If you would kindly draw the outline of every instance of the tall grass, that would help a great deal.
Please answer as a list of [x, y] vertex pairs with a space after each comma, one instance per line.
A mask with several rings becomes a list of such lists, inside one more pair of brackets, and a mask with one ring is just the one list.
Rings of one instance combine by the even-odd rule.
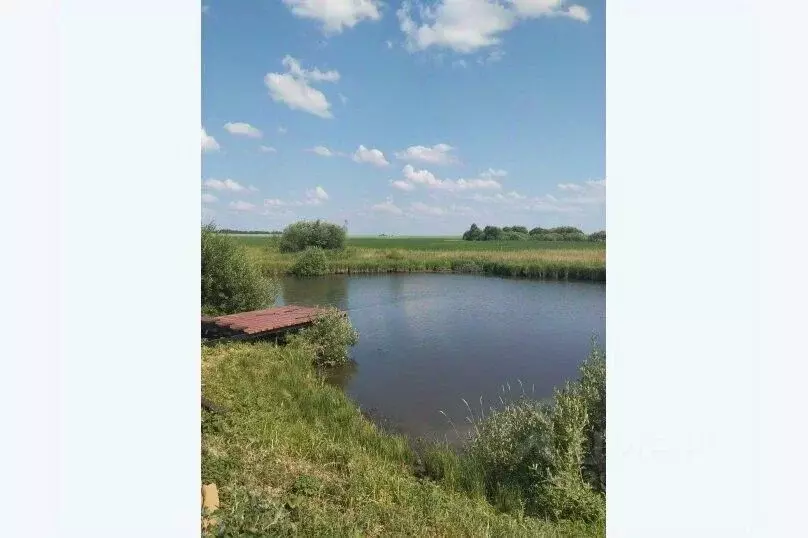
[[[444, 241], [445, 249], [414, 249], [409, 239], [385, 239], [379, 240], [394, 247], [385, 248], [349, 246], [343, 250], [324, 252], [326, 267], [317, 271], [333, 274], [394, 273], [419, 272], [449, 272], [487, 274], [501, 276], [540, 279], [606, 281], [605, 248], [592, 248], [593, 242], [580, 242], [586, 248], [576, 248], [573, 244], [563, 248], [496, 248], [483, 249], [475, 248], [466, 249], [453, 247], [455, 243], [469, 245], [487, 244], [491, 242]], [[251, 257], [266, 275], [290, 274], [305, 268], [303, 255], [282, 253], [277, 247], [277, 243], [264, 238], [261, 242], [245, 241]]]
[[466, 401], [472, 433], [459, 453], [446, 445], [427, 445], [421, 450], [426, 473], [447, 487], [473, 494], [483, 492], [486, 498], [502, 512], [557, 520], [568, 519], [581, 520], [597, 525], [605, 522], [605, 413], [605, 355], [594, 345], [591, 354], [581, 366], [579, 379], [556, 391], [552, 403], [540, 402], [528, 397], [522, 386], [522, 394], [514, 401], [501, 400], [501, 406], [489, 409], [487, 417], [481, 400], [479, 413]]
[[338, 388], [328, 385], [316, 372], [310, 350], [292, 346], [278, 347], [268, 343], [229, 343], [202, 349], [203, 396], [228, 410], [225, 414], [202, 413], [202, 480], [217, 483], [222, 508], [215, 514], [219, 525], [207, 532], [212, 536], [519, 536], [574, 537], [603, 536], [603, 524], [565, 521], [552, 522], [497, 512], [486, 499], [484, 492], [449, 482], [450, 470], [441, 482], [414, 476], [417, 459], [404, 437], [386, 434], [364, 418], [354, 403]]

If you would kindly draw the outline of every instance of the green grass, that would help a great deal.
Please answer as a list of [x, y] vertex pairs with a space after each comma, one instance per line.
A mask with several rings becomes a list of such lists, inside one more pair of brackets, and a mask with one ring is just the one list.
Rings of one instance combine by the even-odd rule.
[[[329, 252], [327, 272], [336, 274], [399, 272], [445, 272], [476, 273], [541, 279], [605, 281], [605, 244], [596, 242], [553, 242], [531, 241], [474, 242], [451, 238], [430, 237], [378, 238], [350, 237], [343, 251]], [[249, 255], [266, 275], [289, 274], [298, 255], [279, 253], [277, 246], [278, 240], [270, 237], [240, 236], [236, 239], [248, 248]]]
[[[412, 474], [417, 458], [404, 438], [381, 433], [338, 388], [325, 384], [312, 365], [313, 358], [305, 348], [279, 347], [266, 343], [247, 344], [241, 343], [204, 348], [202, 354], [203, 396], [229, 411], [221, 416], [202, 411], [202, 482], [218, 484], [221, 506], [215, 515], [222, 536], [496, 536], [581, 537], [605, 535], [603, 525], [587, 526], [581, 523], [553, 522], [499, 512], [481, 496], [466, 486], [454, 488], [450, 479], [436, 482]], [[452, 464], [451, 456], [444, 455], [443, 467]], [[437, 453], [429, 458], [434, 467]]]

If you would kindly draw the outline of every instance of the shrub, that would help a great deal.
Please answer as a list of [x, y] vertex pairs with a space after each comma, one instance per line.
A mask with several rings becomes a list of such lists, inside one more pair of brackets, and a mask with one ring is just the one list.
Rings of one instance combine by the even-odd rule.
[[309, 247], [299, 255], [296, 261], [290, 269], [291, 273], [299, 277], [321, 276], [327, 272], [328, 262], [325, 251], [318, 247]]
[[279, 242], [278, 247], [281, 252], [300, 252], [310, 247], [316, 247], [329, 250], [336, 250], [344, 248], [346, 237], [345, 229], [334, 224], [318, 221], [302, 221], [291, 224], [285, 228]]
[[526, 240], [530, 237], [527, 233], [523, 233], [516, 231], [515, 232], [512, 227], [511, 231], [505, 232], [500, 236], [500, 239], [512, 241], [517, 240]]
[[201, 228], [201, 296], [202, 314], [207, 315], [220, 315], [259, 309], [266, 307], [274, 302], [278, 289], [277, 284], [262, 277], [257, 267], [250, 262], [244, 249], [232, 237], [218, 232], [212, 223]]
[[606, 239], [606, 231], [602, 230], [589, 235], [589, 239], [595, 241], [605, 241]]
[[575, 234], [584, 235], [583, 231], [577, 228], [569, 226], [563, 226], [559, 227], [553, 228], [547, 231], [560, 234]]
[[523, 503], [526, 514], [547, 518], [603, 522], [605, 515], [605, 356], [593, 345], [593, 351], [581, 367], [579, 380], [556, 392], [552, 406], [524, 398], [494, 412], [476, 425], [476, 435], [464, 456], [474, 461], [485, 471], [486, 492], [493, 503], [500, 505], [513, 505], [516, 499]]
[[316, 364], [324, 366], [333, 366], [346, 363], [348, 359], [348, 349], [357, 343], [359, 335], [346, 315], [335, 307], [328, 307], [317, 317], [312, 325], [289, 337], [289, 344], [293, 346], [300, 346], [310, 349], [316, 358]]

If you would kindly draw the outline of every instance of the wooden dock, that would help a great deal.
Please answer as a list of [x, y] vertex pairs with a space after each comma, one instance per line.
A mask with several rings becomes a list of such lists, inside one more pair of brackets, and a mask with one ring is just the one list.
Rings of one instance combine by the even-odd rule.
[[290, 305], [215, 317], [202, 317], [201, 321], [202, 331], [202, 338], [206, 340], [233, 339], [254, 339], [270, 337], [279, 337], [312, 324], [318, 315], [322, 312], [321, 308]]

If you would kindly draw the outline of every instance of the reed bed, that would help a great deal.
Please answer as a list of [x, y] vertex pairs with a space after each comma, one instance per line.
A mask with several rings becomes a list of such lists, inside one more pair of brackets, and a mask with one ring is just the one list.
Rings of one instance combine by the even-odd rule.
[[[605, 249], [586, 248], [502, 250], [418, 250], [402, 248], [379, 248], [350, 246], [343, 250], [328, 253], [327, 273], [338, 274], [433, 272], [445, 272], [487, 274], [500, 276], [555, 280], [571, 280], [606, 281]], [[280, 253], [273, 245], [258, 246], [254, 244], [247, 247], [250, 255], [266, 276], [288, 275], [297, 258], [295, 254]]]

